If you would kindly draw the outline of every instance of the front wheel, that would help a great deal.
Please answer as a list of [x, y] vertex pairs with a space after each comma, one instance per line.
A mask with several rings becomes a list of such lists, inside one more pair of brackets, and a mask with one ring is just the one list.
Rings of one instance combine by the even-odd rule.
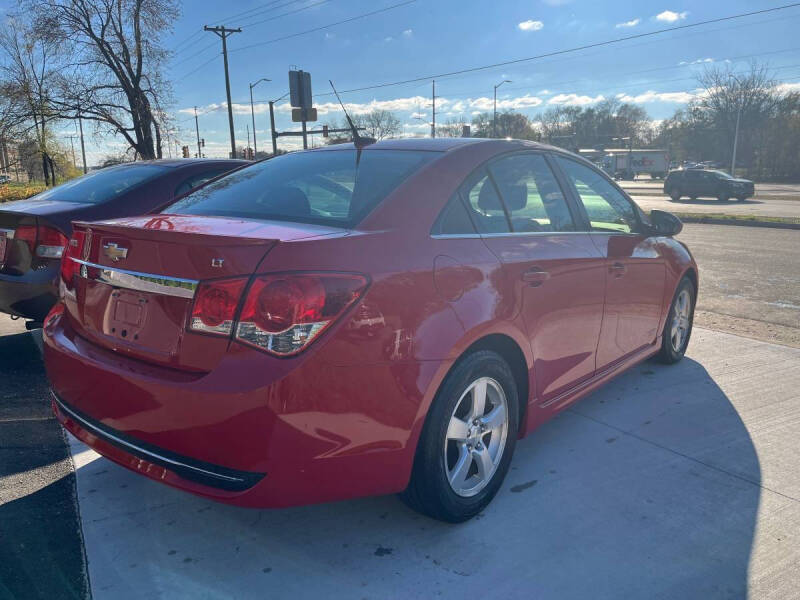
[[720, 202], [725, 202], [729, 200], [730, 196], [727, 192], [723, 190], [718, 193], [717, 197]]
[[688, 277], [684, 277], [677, 287], [664, 327], [662, 338], [662, 346], [658, 356], [659, 360], [667, 364], [672, 364], [681, 360], [684, 355], [692, 332], [694, 309], [696, 297], [696, 291], [693, 283]]
[[672, 200], [672, 201], [676, 202], [680, 200], [681, 196], [681, 192], [677, 189], [675, 189], [670, 192], [670, 196]]
[[494, 351], [478, 351], [463, 359], [447, 377], [436, 395], [422, 431], [408, 488], [401, 495], [402, 499], [414, 509], [433, 518], [454, 523], [466, 521], [481, 512], [497, 493], [506, 475], [514, 449], [518, 431], [519, 402], [515, 381], [508, 364]]

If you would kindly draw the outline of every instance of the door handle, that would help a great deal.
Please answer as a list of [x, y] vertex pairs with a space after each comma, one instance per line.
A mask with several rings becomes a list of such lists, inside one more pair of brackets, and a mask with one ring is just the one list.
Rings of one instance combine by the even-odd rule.
[[537, 267], [533, 267], [522, 274], [522, 280], [527, 283], [532, 287], [537, 287], [541, 285], [550, 277], [549, 273]]
[[626, 273], [627, 267], [623, 263], [619, 262], [614, 262], [609, 268], [609, 272], [616, 277], [622, 277]]

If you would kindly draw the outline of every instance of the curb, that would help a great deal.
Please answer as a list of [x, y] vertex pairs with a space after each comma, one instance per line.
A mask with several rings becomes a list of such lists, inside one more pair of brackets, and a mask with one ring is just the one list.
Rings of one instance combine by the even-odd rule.
[[796, 223], [775, 221], [763, 221], [750, 219], [718, 218], [711, 216], [688, 215], [679, 213], [673, 213], [684, 223], [696, 223], [701, 224], [726, 225], [752, 227], [759, 227], [794, 230], [800, 230], [800, 222]]

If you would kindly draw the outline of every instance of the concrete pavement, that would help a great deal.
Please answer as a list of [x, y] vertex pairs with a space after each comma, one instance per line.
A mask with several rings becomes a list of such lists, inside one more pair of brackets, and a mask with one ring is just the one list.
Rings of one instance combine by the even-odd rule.
[[475, 520], [459, 526], [441, 524], [412, 513], [393, 496], [276, 511], [237, 509], [195, 498], [130, 473], [73, 441], [79, 499], [94, 599], [141, 598], [414, 598], [483, 596], [501, 598], [796, 598], [800, 589], [800, 449], [800, 350], [697, 328], [686, 360], [672, 368], [646, 362], [575, 406], [519, 444], [504, 488], [489, 508]]

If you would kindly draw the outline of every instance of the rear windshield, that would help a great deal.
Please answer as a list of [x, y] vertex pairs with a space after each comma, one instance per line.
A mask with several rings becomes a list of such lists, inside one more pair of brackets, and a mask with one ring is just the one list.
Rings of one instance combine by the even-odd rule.
[[132, 164], [108, 167], [69, 181], [35, 196], [36, 199], [47, 199], [60, 201], [99, 204], [106, 202], [135, 187], [155, 178], [169, 170], [165, 167], [149, 164]]
[[190, 194], [163, 211], [169, 213], [299, 222], [351, 227], [356, 224], [410, 175], [439, 156], [439, 152], [382, 150], [367, 150], [362, 152], [359, 159], [357, 150], [337, 150], [287, 154], [265, 161], [235, 172]]

